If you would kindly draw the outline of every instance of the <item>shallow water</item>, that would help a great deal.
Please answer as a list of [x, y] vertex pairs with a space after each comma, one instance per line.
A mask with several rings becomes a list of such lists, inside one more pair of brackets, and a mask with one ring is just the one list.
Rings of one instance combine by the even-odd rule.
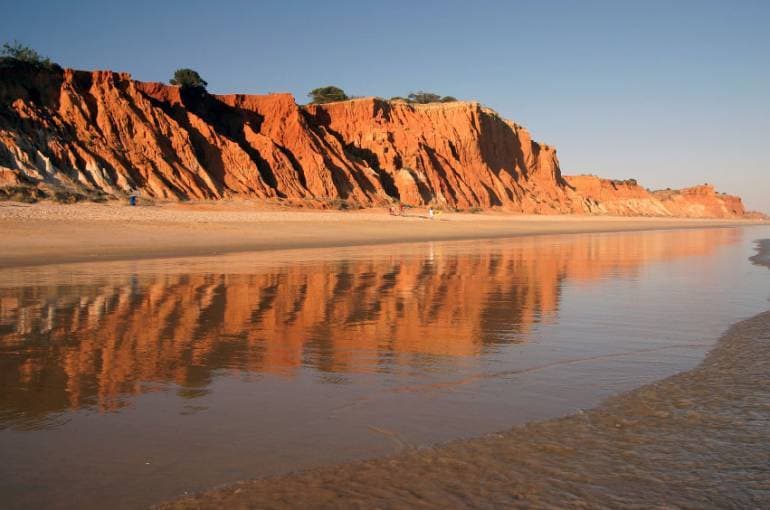
[[398, 452], [417, 446], [504, 430], [516, 424], [562, 416], [597, 405], [605, 398], [697, 366], [728, 325], [767, 309], [769, 271], [749, 264], [754, 239], [770, 236], [763, 228], [534, 237], [507, 240], [238, 255], [216, 258], [57, 266], [0, 271], [0, 488], [0, 498], [11, 507], [137, 507], [221, 483]]
[[770, 508], [770, 312], [765, 312], [731, 327], [699, 367], [611, 399], [598, 408], [565, 418], [538, 422], [474, 439], [459, 440], [433, 448], [419, 449], [383, 459], [353, 463], [238, 484], [160, 505], [163, 509], [242, 508], [366, 508], [658, 508], [741, 509]]

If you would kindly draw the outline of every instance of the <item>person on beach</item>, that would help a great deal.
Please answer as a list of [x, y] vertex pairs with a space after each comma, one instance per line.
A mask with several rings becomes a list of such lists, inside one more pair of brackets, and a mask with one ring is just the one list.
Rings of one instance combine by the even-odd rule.
[[428, 209], [428, 215], [429, 219], [433, 219], [434, 217], [434, 212], [432, 208], [430, 206]]

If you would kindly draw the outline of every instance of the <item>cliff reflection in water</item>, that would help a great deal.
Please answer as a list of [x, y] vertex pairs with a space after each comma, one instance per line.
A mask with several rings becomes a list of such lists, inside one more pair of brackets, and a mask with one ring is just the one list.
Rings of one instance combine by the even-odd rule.
[[263, 263], [271, 254], [234, 256], [212, 261], [211, 266], [192, 263], [189, 267], [174, 261], [77, 266], [77, 276], [67, 268], [37, 270], [35, 283], [24, 283], [26, 275], [7, 269], [0, 277], [0, 428], [38, 426], [52, 413], [87, 407], [107, 411], [122, 407], [130, 395], [142, 394], [172, 381], [182, 387], [181, 396], [203, 393], [218, 370], [252, 373], [272, 372], [291, 377], [302, 366], [322, 372], [371, 372], [428, 367], [432, 357], [474, 357], [491, 345], [524, 341], [532, 325], [556, 317], [563, 282], [589, 282], [610, 276], [633, 276], [643, 264], [678, 257], [708, 254], [720, 245], [739, 241], [740, 230], [714, 230], [532, 238], [504, 241], [369, 248], [380, 254], [362, 256], [360, 250], [340, 250], [340, 259], [318, 256], [316, 261], [297, 263]]

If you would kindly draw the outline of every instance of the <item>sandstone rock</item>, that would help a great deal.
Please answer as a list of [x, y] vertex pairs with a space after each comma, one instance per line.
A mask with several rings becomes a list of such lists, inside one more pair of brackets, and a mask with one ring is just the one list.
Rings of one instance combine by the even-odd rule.
[[706, 184], [680, 190], [671, 190], [657, 191], [653, 193], [674, 216], [695, 218], [704, 217], [724, 218], [741, 217], [746, 215], [746, 211], [740, 198], [722, 193], [717, 193], [712, 185]]
[[642, 187], [633, 179], [625, 180], [614, 180], [604, 179], [591, 175], [565, 176], [567, 182], [584, 201], [585, 210], [592, 214], [606, 214], [624, 216], [630, 215], [639, 216], [674, 216], [671, 212], [656, 198], [646, 189]]
[[707, 217], [739, 217], [746, 214], [739, 198], [716, 193], [712, 188], [703, 186], [675, 192], [650, 192], [630, 181], [609, 181], [590, 176], [562, 177], [555, 148], [533, 141], [527, 130], [473, 101], [420, 105], [366, 98], [322, 105], [298, 106], [290, 94], [252, 95], [217, 95], [160, 84], [134, 81], [128, 74], [105, 71], [47, 70], [21, 65], [0, 66], [0, 186], [40, 185], [98, 191], [119, 197], [135, 189], [150, 197], [175, 200], [239, 197], [283, 200], [291, 204], [322, 204], [340, 200], [359, 206], [381, 206], [397, 200], [407, 205], [456, 208], [493, 207], [521, 213], [575, 213]]
[[759, 219], [765, 217], [762, 213], [746, 212], [740, 197], [716, 192], [713, 186], [707, 184], [679, 190], [650, 191], [640, 186], [633, 179], [621, 181], [604, 179], [591, 175], [565, 176], [566, 180], [578, 195], [584, 198], [584, 208], [592, 214], [631, 215], [640, 216], [665, 216], [699, 218], [750, 218]]

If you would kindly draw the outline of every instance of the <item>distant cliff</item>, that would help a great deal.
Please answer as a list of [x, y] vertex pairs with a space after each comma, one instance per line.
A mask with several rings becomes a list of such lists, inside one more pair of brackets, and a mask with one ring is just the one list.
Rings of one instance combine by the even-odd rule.
[[585, 176], [563, 178], [554, 148], [533, 141], [527, 130], [477, 103], [461, 102], [420, 105], [366, 98], [322, 105], [299, 106], [289, 94], [253, 95], [217, 95], [155, 83], [137, 82], [124, 73], [34, 68], [20, 65], [0, 67], [0, 188], [70, 189], [121, 197], [135, 189], [150, 197], [175, 200], [216, 199], [238, 197], [281, 200], [290, 204], [325, 205], [336, 202], [360, 206], [382, 206], [397, 200], [407, 205], [431, 205], [461, 209], [497, 207], [516, 212], [546, 214], [552, 213], [633, 214], [705, 217], [740, 217], [746, 214], [739, 198], [715, 193], [711, 188], [698, 187], [678, 192], [649, 192], [637, 186]]
[[739, 197], [717, 192], [712, 185], [705, 184], [679, 190], [651, 191], [639, 186], [635, 180], [609, 180], [590, 175], [566, 176], [565, 179], [579, 196], [583, 197], [585, 208], [590, 213], [629, 216], [665, 216], [695, 218], [762, 218], [763, 214], [746, 211]]

